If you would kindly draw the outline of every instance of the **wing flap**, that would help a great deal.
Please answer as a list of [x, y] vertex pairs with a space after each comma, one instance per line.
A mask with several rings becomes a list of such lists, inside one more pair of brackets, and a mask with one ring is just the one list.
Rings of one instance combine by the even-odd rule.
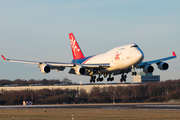
[[97, 68], [102, 67], [103, 68], [110, 67], [110, 64], [108, 63], [102, 63], [98, 64], [81, 64], [81, 66], [91, 68]]
[[72, 63], [68, 63], [54, 62], [44, 62], [44, 63], [49, 65], [52, 66], [57, 66], [70, 67], [75, 67], [77, 65]]

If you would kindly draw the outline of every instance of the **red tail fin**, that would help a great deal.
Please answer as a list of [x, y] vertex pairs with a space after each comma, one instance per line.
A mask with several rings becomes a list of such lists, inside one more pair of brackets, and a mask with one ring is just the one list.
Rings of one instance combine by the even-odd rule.
[[1, 57], [4, 59], [2, 60], [6, 60], [6, 59], [2, 54]]
[[74, 33], [69, 33], [69, 35], [71, 46], [73, 57], [74, 59], [78, 59], [85, 58], [76, 40], [73, 34]]

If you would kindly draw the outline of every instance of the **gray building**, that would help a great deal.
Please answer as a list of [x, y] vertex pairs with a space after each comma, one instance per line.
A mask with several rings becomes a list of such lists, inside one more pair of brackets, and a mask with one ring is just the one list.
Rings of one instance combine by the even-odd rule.
[[141, 72], [139, 73], [135, 76], [133, 76], [133, 83], [141, 83], [154, 82], [159, 82], [160, 80], [160, 75], [153, 75], [152, 73], [150, 74], [146, 74], [145, 72]]

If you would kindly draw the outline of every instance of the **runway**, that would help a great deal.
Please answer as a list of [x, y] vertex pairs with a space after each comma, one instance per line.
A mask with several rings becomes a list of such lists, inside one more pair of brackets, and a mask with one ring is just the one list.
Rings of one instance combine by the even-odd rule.
[[0, 106], [0, 109], [108, 109], [117, 110], [115, 109], [122, 110], [180, 110], [180, 103], [167, 104], [161, 103], [154, 104], [150, 103], [143, 104], [135, 103], [126, 103], [128, 104], [121, 103], [123, 104], [118, 103], [116, 104], [66, 104], [50, 105], [25, 105], [27, 106], [19, 105], [4, 106]]

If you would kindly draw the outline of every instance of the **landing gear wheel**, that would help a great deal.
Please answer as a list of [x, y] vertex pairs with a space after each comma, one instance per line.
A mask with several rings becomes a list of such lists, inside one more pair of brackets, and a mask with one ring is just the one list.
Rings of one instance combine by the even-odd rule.
[[[99, 82], [103, 81], [103, 77], [99, 77], [102, 75], [100, 73], [97, 79], [97, 82], [101, 81]], [[105, 74], [104, 73], [104, 75], [105, 75]]]
[[97, 82], [98, 82], [101, 81], [99, 82], [103, 81], [103, 78], [97, 78]]
[[101, 83], [103, 81], [103, 77], [101, 77], [100, 80]]
[[113, 81], [114, 79], [114, 77], [110, 77], [112, 78], [107, 78], [108, 83], [109, 81]]
[[126, 82], [127, 75], [122, 74], [121, 77], [120, 82], [124, 82], [122, 81]]
[[121, 78], [120, 81], [120, 82], [124, 82], [122, 81], [126, 82], [126, 79], [125, 78]]
[[127, 78], [127, 75], [124, 75], [124, 78]]
[[90, 79], [90, 83], [92, 83], [92, 79]]
[[137, 72], [132, 72], [132, 76], [136, 76], [137, 74]]
[[95, 83], [96, 76], [91, 76], [90, 83], [94, 82]]

